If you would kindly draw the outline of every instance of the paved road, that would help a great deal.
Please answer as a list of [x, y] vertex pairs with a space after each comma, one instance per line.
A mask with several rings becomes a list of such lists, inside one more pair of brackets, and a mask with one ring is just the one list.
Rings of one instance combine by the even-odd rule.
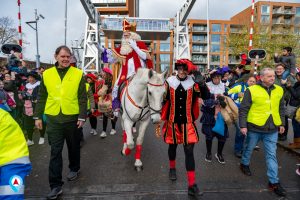
[[[106, 139], [100, 139], [99, 134], [96, 136], [89, 135], [89, 125], [85, 126], [85, 135], [86, 141], [81, 153], [81, 174], [79, 179], [75, 182], [70, 182], [66, 181], [66, 176], [68, 172], [68, 167], [66, 145], [64, 149], [64, 169], [63, 173], [65, 182], [63, 189], [64, 193], [60, 199], [89, 199], [130, 200], [148, 200], [152, 199], [179, 200], [190, 199], [187, 195], [187, 190], [186, 173], [184, 165], [184, 155], [182, 146], [179, 146], [177, 153], [177, 165], [178, 177], [177, 181], [172, 183], [168, 179], [168, 168], [167, 145], [163, 143], [162, 139], [156, 139], [152, 124], [148, 128], [143, 147], [142, 158], [144, 166], [144, 170], [138, 173], [134, 169], [134, 154], [127, 157], [121, 156], [120, 152], [122, 145], [122, 139], [119, 122], [117, 125], [117, 134], [113, 136], [109, 135]], [[239, 160], [233, 156], [233, 148], [234, 131], [231, 131], [230, 136], [224, 150], [224, 155], [226, 162], [225, 166], [220, 164], [214, 159], [212, 163], [208, 163], [204, 161], [206, 151], [204, 136], [200, 132], [201, 140], [195, 147], [196, 171], [196, 180], [200, 188], [205, 194], [199, 199], [216, 200], [220, 199], [265, 200], [279, 199], [275, 194], [271, 193], [267, 190], [267, 184], [266, 169], [263, 151], [262, 149], [258, 152], [254, 152], [251, 167], [253, 174], [250, 178], [243, 175], [239, 169]], [[36, 145], [30, 147], [31, 159], [33, 166], [32, 174], [27, 178], [26, 195], [26, 199], [45, 199], [45, 195], [49, 192], [48, 179], [48, 166], [50, 153], [48, 144]], [[278, 150], [279, 170], [282, 185], [288, 190], [288, 197], [285, 199], [300, 199], [300, 179], [295, 173], [295, 164], [300, 162], [300, 158], [281, 149]], [[213, 153], [216, 152], [217, 142], [214, 140]], [[36, 144], [38, 139], [38, 135], [35, 135]], [[97, 129], [100, 132], [102, 125]]]

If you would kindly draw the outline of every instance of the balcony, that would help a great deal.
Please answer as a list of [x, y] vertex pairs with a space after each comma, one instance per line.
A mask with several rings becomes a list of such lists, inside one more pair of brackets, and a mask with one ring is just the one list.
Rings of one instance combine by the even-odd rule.
[[202, 58], [196, 59], [198, 58], [192, 58], [192, 62], [195, 64], [207, 64], [207, 59], [206, 58]]
[[206, 33], [207, 31], [207, 27], [202, 26], [204, 27], [200, 26], [195, 26], [192, 28], [192, 32], [201, 33]]
[[295, 15], [296, 11], [295, 13], [295, 10], [289, 9], [273, 9], [272, 14], [273, 16], [288, 15], [286, 16], [291, 15]]
[[285, 24], [284, 21], [285, 20], [273, 20], [272, 23], [274, 25], [281, 25]]
[[[167, 40], [170, 35], [172, 27], [172, 25], [170, 21], [170, 19], [164, 18], [159, 19], [139, 18], [127, 17], [129, 18], [125, 18], [131, 23], [136, 21], [137, 27], [137, 33], [140, 34], [142, 39], [145, 40]], [[122, 22], [124, 18], [122, 17], [103, 17], [101, 20], [101, 27], [106, 36], [110, 39], [120, 39], [122, 36], [123, 31], [122, 30]]]
[[207, 44], [207, 40], [193, 40], [192, 43], [197, 44]]
[[111, 7], [122, 6], [126, 6], [126, 0], [91, 0], [95, 7]]

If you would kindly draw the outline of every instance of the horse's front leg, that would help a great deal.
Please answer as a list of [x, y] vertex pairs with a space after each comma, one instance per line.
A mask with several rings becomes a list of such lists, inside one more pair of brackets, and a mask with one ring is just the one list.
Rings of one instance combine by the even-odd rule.
[[126, 136], [122, 136], [125, 137], [126, 137], [126, 142], [127, 146], [129, 149], [133, 149], [134, 147], [134, 142], [133, 138], [132, 131], [133, 122], [125, 117], [125, 118], [124, 120], [124, 116], [123, 118], [124, 128]]
[[141, 160], [141, 156], [142, 146], [146, 129], [150, 121], [150, 117], [145, 120], [146, 121], [141, 121], [140, 123], [138, 135], [136, 144], [135, 163], [134, 165], [136, 170], [139, 171], [141, 171], [143, 168], [143, 164]]

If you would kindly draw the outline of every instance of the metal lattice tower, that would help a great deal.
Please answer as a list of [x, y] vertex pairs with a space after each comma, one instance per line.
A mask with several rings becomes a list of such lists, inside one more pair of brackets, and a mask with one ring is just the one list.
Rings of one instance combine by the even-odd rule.
[[98, 47], [99, 44], [100, 46], [100, 36], [99, 32], [100, 28], [100, 14], [94, 6], [94, 5], [91, 0], [80, 0], [87, 14], [86, 26], [85, 31], [83, 48], [83, 52], [82, 63], [81, 67], [84, 73], [91, 72], [99, 72], [100, 70], [100, 64], [101, 60], [100, 57], [101, 53]]
[[189, 40], [188, 25], [186, 21], [187, 17], [189, 14], [196, 0], [187, 0], [186, 2], [181, 9], [177, 13], [175, 17], [174, 30], [174, 62], [172, 63], [175, 63], [177, 59], [183, 59], [181, 58], [191, 59], [190, 50]]

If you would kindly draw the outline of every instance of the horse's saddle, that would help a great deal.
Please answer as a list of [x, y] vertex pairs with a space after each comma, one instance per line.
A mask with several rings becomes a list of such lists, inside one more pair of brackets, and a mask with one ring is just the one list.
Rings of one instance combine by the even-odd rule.
[[116, 97], [120, 100], [125, 88], [126, 88], [126, 86], [130, 83], [134, 76], [135, 75], [129, 77], [129, 78], [122, 82], [118, 89], [118, 97]]

